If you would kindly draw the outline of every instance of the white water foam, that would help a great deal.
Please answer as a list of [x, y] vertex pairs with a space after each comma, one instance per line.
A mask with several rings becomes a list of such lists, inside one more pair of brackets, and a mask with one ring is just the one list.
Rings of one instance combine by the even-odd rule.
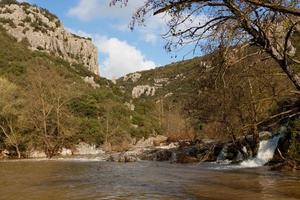
[[258, 153], [256, 157], [251, 159], [246, 160], [241, 163], [240, 166], [245, 167], [251, 168], [252, 167], [257, 167], [262, 166], [272, 159], [273, 157], [278, 144], [278, 142], [281, 137], [282, 136], [276, 136], [268, 140], [266, 140], [260, 141], [259, 146]]
[[76, 152], [75, 150], [74, 155], [93, 155], [102, 154], [106, 153], [101, 149], [95, 147], [97, 146], [93, 145], [90, 145], [86, 143], [82, 142], [77, 145], [76, 146]]

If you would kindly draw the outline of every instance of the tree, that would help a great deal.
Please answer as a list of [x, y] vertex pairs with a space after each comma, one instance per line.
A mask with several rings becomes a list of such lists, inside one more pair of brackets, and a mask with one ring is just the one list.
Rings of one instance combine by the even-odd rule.
[[[193, 52], [199, 47], [210, 47], [210, 50], [223, 49], [226, 55], [228, 47], [238, 48], [247, 43], [260, 47], [257, 53], [265, 52], [278, 63], [281, 68], [292, 82], [297, 90], [300, 90], [300, 75], [295, 71], [294, 66], [300, 63], [296, 58], [295, 43], [292, 39], [293, 33], [299, 29], [300, 18], [299, 0], [166, 0], [147, 0], [143, 6], [139, 8], [133, 16], [131, 28], [134, 28], [135, 24], [144, 24], [146, 17], [150, 14], [158, 15], [164, 13], [169, 19], [167, 23], [168, 30], [164, 37], [169, 40], [166, 45], [166, 50], [172, 50], [184, 45], [194, 45]], [[127, 4], [129, 0], [111, 0], [112, 5], [119, 3]]]
[[40, 68], [30, 69], [27, 76], [29, 84], [26, 89], [27, 91], [28, 99], [31, 99], [27, 106], [28, 109], [27, 116], [31, 124], [34, 128], [33, 141], [37, 142], [36, 146], [43, 146], [46, 155], [50, 158], [56, 155], [64, 146], [68, 145], [68, 141], [75, 135], [77, 130], [76, 119], [70, 111], [68, 105], [69, 102], [80, 94], [80, 90], [76, 86], [76, 82], [73, 81], [62, 76], [52, 69], [49, 69], [43, 66], [38, 67]]
[[7, 79], [0, 77], [0, 97], [1, 95], [0, 102], [0, 133], [6, 137], [5, 143], [8, 147], [12, 146], [15, 150], [18, 158], [21, 158], [20, 146], [24, 139], [21, 133], [21, 126], [22, 122], [21, 109], [23, 105], [22, 99], [20, 96], [20, 92], [15, 84], [11, 83]]
[[[259, 139], [258, 134], [259, 130], [264, 129], [273, 123], [261, 123], [266, 119], [273, 115], [273, 111], [279, 107], [282, 100], [287, 99], [291, 97], [289, 91], [292, 90], [292, 86], [289, 82], [288, 78], [276, 67], [276, 62], [269, 60], [262, 61], [249, 58], [243, 60], [227, 69], [226, 73], [222, 73], [222, 57], [215, 53], [205, 58], [206, 60], [202, 59], [202, 63], [208, 66], [215, 66], [205, 69], [198, 67], [200, 76], [195, 82], [195, 96], [190, 101], [186, 109], [190, 111], [189, 115], [196, 119], [195, 123], [205, 123], [203, 133], [207, 136], [215, 137], [224, 139], [224, 137], [230, 138], [240, 149], [241, 147], [237, 140], [240, 136], [252, 134], [255, 141], [251, 147], [252, 152], [255, 154], [257, 150]], [[236, 53], [236, 60], [238, 60], [246, 55], [250, 54], [256, 50], [254, 48]]]

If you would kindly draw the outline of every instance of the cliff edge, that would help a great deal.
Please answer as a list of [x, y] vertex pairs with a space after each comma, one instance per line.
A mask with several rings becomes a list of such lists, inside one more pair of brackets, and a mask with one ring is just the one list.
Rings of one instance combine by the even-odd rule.
[[86, 67], [92, 72], [99, 75], [98, 59], [98, 55], [96, 47], [93, 44], [90, 38], [81, 37], [71, 33], [65, 29], [58, 18], [45, 9], [36, 7], [26, 3], [21, 3], [11, 0], [2, 0], [0, 3], [0, 25], [4, 27], [9, 34], [16, 38], [19, 42], [25, 40], [31, 50], [37, 50], [50, 53], [60, 57], [65, 60], [71, 63], [83, 64]]

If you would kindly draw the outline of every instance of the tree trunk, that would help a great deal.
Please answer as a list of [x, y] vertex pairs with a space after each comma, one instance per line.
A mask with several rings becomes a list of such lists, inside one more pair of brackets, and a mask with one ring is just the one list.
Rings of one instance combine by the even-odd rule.
[[18, 145], [15, 145], [15, 147], [17, 154], [19, 160], [21, 157], [21, 155]]
[[254, 147], [253, 145], [252, 150], [253, 156], [257, 155], [259, 147], [259, 141], [260, 143], [259, 137], [259, 133], [256, 125], [253, 125], [253, 135]]
[[251, 110], [252, 120], [252, 130], [253, 142], [252, 150], [253, 156], [257, 155], [258, 150], [259, 146], [259, 132], [257, 126], [258, 122], [257, 107], [256, 102], [254, 98], [254, 93], [252, 83], [250, 79], [251, 78], [248, 78], [248, 82], [250, 91], [250, 97], [251, 103], [250, 101], [251, 106]]
[[299, 89], [300, 91], [300, 76], [294, 71], [292, 67], [287, 64], [287, 63], [283, 61], [279, 63], [281, 68], [282, 68], [282, 70], [286, 73], [288, 77], [292, 82], [298, 91]]

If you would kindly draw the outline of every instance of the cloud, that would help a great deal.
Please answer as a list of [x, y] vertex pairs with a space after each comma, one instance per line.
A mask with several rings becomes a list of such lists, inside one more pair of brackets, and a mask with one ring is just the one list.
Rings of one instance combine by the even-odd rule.
[[[79, 0], [76, 6], [72, 8], [68, 11], [68, 15], [79, 19], [83, 21], [88, 21], [99, 18], [109, 20], [111, 20], [112, 26], [118, 30], [123, 32], [129, 31], [128, 25], [135, 10], [145, 4], [145, 0], [129, 0], [127, 6], [121, 8], [120, 5], [112, 6], [109, 5], [111, 0]], [[140, 39], [141, 40], [147, 43], [154, 45], [159, 41], [161, 35], [164, 34], [169, 30], [166, 24], [170, 21], [172, 17], [166, 14], [161, 14], [159, 15], [146, 17], [145, 26], [136, 27], [135, 31]], [[207, 19], [204, 15], [200, 16], [193, 16], [191, 21], [188, 20], [184, 23], [180, 25], [179, 29], [183, 30], [187, 27], [196, 26], [202, 23]]]
[[[110, 0], [79, 0], [78, 4], [74, 7], [69, 10], [68, 13], [69, 16], [75, 17], [83, 21], [90, 21], [94, 19], [100, 18], [111, 19], [117, 19], [113, 25], [116, 29], [120, 31], [125, 32], [129, 31], [129, 23], [133, 14], [136, 10], [136, 9], [140, 7], [144, 4], [144, 0], [130, 0], [126, 6], [120, 7], [119, 5], [113, 6], [109, 6]], [[157, 41], [159, 36], [165, 28], [165, 18], [161, 16], [156, 16], [148, 18], [146, 27], [138, 27], [137, 32], [142, 40], [148, 43], [155, 44]]]
[[76, 17], [83, 21], [88, 21], [92, 20], [96, 18], [116, 18], [124, 20], [129, 20], [132, 14], [134, 13], [135, 9], [143, 5], [143, 1], [141, 0], [133, 0], [129, 1], [128, 5], [124, 7], [116, 6], [110, 6], [110, 0], [79, 0], [78, 4], [74, 7], [72, 8], [68, 11], [68, 15], [71, 16]]
[[99, 53], [105, 55], [104, 60], [100, 61], [101, 76], [109, 78], [117, 78], [133, 72], [138, 71], [150, 69], [156, 67], [156, 65], [153, 61], [146, 59], [145, 55], [141, 54], [143, 53], [135, 47], [129, 44], [125, 41], [122, 41], [116, 38], [111, 38], [100, 36], [96, 36], [95, 41], [96, 46], [98, 47]]
[[111, 79], [112, 78], [117, 78], [133, 72], [150, 69], [157, 66], [154, 61], [148, 60], [143, 54], [140, 50], [124, 41], [122, 41], [116, 38], [110, 38], [106, 36], [101, 36], [97, 34], [93, 34], [80, 30], [75, 30], [66, 26], [67, 31], [83, 37], [93, 38], [93, 42], [96, 46], [98, 50], [100, 59], [100, 70], [101, 76]]

